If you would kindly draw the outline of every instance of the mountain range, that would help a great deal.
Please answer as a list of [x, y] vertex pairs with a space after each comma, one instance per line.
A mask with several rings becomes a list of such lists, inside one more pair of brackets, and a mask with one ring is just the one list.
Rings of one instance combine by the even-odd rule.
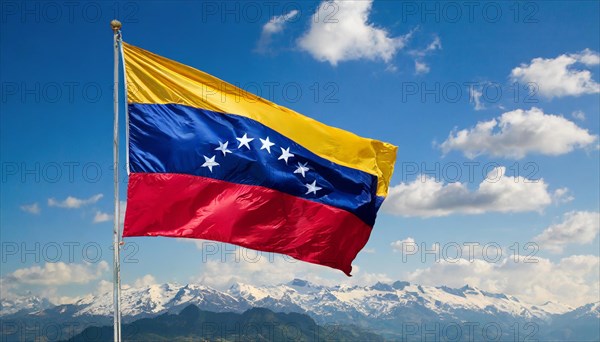
[[[122, 326], [122, 338], [124, 342], [135, 341], [166, 341], [170, 342], [185, 341], [220, 341], [224, 342], [243, 341], [263, 342], [272, 341], [319, 341], [328, 340], [341, 342], [348, 341], [375, 342], [384, 342], [382, 337], [355, 327], [349, 326], [333, 329], [329, 327], [317, 325], [314, 320], [307, 315], [296, 313], [276, 313], [270, 310], [262, 308], [256, 308], [250, 309], [241, 314], [229, 312], [219, 313], [201, 310], [191, 303], [178, 314], [171, 314], [167, 313], [151, 318], [143, 318]], [[96, 342], [110, 341], [113, 337], [113, 326], [104, 326], [102, 327], [88, 327], [79, 334], [68, 340], [68, 342]]]
[[[192, 304], [200, 310], [210, 312], [228, 312], [241, 314], [253, 308], [266, 308], [274, 312], [307, 314], [319, 325], [338, 324], [344, 326], [352, 325], [381, 335], [388, 339], [405, 341], [429, 339], [442, 341], [497, 340], [525, 341], [536, 339], [545, 341], [558, 340], [600, 341], [600, 303], [593, 303], [577, 308], [553, 302], [537, 305], [526, 303], [513, 296], [499, 293], [490, 293], [469, 285], [459, 288], [424, 286], [401, 281], [390, 283], [377, 283], [371, 286], [327, 286], [317, 285], [301, 279], [296, 279], [288, 283], [276, 285], [260, 286], [238, 283], [223, 291], [199, 284], [182, 285], [169, 283], [138, 287], [130, 287], [122, 290], [122, 314], [125, 323], [166, 314], [177, 314]], [[44, 299], [32, 296], [10, 300], [3, 299], [0, 304], [3, 322], [12, 322], [14, 326], [48, 322], [69, 326], [71, 333], [77, 333], [91, 325], [110, 325], [112, 318], [112, 291], [97, 295], [88, 295], [70, 304], [54, 306]], [[12, 330], [4, 329], [3, 335], [16, 329], [9, 326]]]

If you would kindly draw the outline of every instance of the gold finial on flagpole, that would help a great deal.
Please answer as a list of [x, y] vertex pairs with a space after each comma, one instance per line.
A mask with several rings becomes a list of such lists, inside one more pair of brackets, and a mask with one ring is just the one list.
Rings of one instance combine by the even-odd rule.
[[113, 31], [116, 32], [121, 29], [122, 25], [120, 21], [115, 19], [114, 19], [110, 22]]

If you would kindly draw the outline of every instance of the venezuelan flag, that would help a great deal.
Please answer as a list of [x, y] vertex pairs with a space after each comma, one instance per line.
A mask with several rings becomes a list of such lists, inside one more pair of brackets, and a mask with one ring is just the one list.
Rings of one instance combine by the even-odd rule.
[[158, 236], [195, 238], [225, 242], [261, 251], [282, 253], [303, 261], [329, 266], [350, 275], [352, 261], [368, 241], [379, 208], [386, 196], [395, 161], [397, 148], [391, 144], [361, 137], [346, 131], [326, 125], [240, 89], [213, 76], [123, 42], [129, 119], [129, 177], [127, 205], [123, 236]]

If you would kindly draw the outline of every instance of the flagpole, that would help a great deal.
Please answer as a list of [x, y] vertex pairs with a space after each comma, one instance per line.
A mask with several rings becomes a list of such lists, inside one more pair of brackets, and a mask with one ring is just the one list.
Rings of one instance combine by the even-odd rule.
[[113, 315], [114, 321], [114, 342], [121, 342], [121, 323], [120, 300], [120, 235], [119, 222], [120, 218], [119, 197], [119, 158], [119, 132], [118, 128], [119, 106], [119, 46], [121, 38], [121, 22], [115, 19], [111, 21], [111, 25], [113, 32], [114, 64], [114, 80], [113, 99], [114, 119], [113, 142], [114, 183], [114, 204], [113, 237], [113, 293], [114, 311]]

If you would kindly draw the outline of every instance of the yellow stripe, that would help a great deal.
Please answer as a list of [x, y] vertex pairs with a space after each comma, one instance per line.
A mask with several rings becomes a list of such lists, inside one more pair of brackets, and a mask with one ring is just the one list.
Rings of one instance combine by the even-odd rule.
[[265, 125], [291, 139], [319, 156], [341, 165], [357, 169], [377, 176], [378, 180], [377, 196], [386, 196], [395, 161], [397, 147], [388, 143], [361, 137], [347, 131], [326, 125], [245, 91], [206, 73], [123, 42], [129, 103], [161, 104], [176, 103], [223, 113], [234, 114], [250, 118]]

